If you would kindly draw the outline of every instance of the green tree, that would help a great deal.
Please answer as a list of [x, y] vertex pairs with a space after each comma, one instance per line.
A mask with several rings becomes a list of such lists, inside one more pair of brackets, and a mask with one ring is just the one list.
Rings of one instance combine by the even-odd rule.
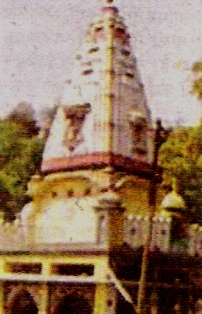
[[7, 219], [12, 219], [14, 214], [22, 209], [22, 207], [26, 202], [26, 188], [31, 175], [33, 175], [39, 167], [42, 153], [43, 143], [36, 135], [31, 135], [26, 124], [25, 125], [11, 121], [7, 117], [7, 119], [0, 121], [0, 197], [0, 210], [5, 212]]
[[25, 102], [20, 102], [10, 113], [7, 117], [6, 120], [8, 120], [10, 122], [14, 122], [21, 125], [24, 128], [22, 129], [25, 133], [25, 135], [30, 137], [38, 134], [39, 129], [37, 126], [35, 119], [35, 112], [31, 104], [27, 102], [23, 101]]
[[200, 62], [196, 62], [193, 64], [192, 71], [195, 73], [196, 77], [196, 78], [193, 83], [192, 88], [193, 92], [197, 97], [198, 99], [202, 99], [202, 61], [198, 61]]
[[172, 178], [175, 177], [179, 185], [179, 191], [182, 195], [185, 201], [187, 208], [187, 217], [192, 222], [202, 222], [202, 139], [202, 125], [196, 127], [182, 128], [184, 127], [178, 128], [171, 133], [167, 140], [162, 146], [159, 153], [159, 164], [163, 170], [163, 187], [171, 187]]

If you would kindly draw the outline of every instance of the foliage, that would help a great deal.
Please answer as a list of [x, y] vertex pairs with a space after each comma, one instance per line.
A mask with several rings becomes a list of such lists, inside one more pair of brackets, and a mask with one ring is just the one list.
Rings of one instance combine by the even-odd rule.
[[0, 121], [0, 162], [1, 160], [0, 169], [0, 210], [5, 212], [8, 219], [12, 219], [13, 214], [20, 210], [26, 202], [26, 192], [27, 184], [30, 178], [30, 176], [34, 174], [40, 163], [43, 145], [42, 141], [37, 138], [37, 136], [30, 134], [30, 129], [26, 122], [17, 123], [7, 118], [7, 119]]
[[202, 61], [198, 62], [195, 62], [192, 68], [192, 70], [195, 74], [196, 75], [196, 79], [194, 80], [192, 88], [193, 92], [197, 97], [198, 99], [202, 99]]
[[166, 187], [171, 186], [171, 182], [174, 176], [176, 178], [179, 184], [179, 191], [182, 195], [185, 201], [187, 208], [187, 213], [189, 217], [192, 222], [202, 222], [202, 139], [202, 126], [199, 126], [191, 128], [179, 128], [173, 131], [170, 135], [167, 140], [162, 146], [159, 152], [159, 164], [163, 170], [163, 185]]
[[32, 107], [32, 105], [26, 102], [20, 102], [10, 113], [7, 118], [8, 121], [13, 122], [14, 122], [21, 125], [22, 126], [22, 130], [25, 132], [26, 136], [30, 137], [38, 134], [39, 128], [37, 127], [34, 115], [35, 115], [34, 110]]

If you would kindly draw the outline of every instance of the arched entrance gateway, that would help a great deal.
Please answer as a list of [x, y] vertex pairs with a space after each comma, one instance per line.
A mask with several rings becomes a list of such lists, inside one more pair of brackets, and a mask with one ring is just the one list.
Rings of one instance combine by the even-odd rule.
[[74, 293], [69, 295], [68, 295], [61, 298], [54, 307], [52, 313], [53, 314], [92, 314], [92, 309], [88, 301], [82, 296], [81, 296]]
[[38, 309], [35, 301], [31, 294], [27, 289], [21, 288], [19, 289], [17, 289], [13, 292], [11, 294], [8, 299], [8, 302], [6, 308], [6, 313], [9, 314], [36, 314], [38, 313]]

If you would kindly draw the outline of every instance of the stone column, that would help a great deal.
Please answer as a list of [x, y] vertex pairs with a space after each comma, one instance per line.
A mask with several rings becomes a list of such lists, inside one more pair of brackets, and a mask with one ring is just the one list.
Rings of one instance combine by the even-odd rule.
[[114, 314], [116, 313], [117, 293], [115, 288], [109, 284], [102, 283], [98, 283], [96, 287], [95, 297], [94, 310], [93, 314]]
[[[47, 314], [48, 312], [49, 293], [48, 285], [47, 283], [43, 283], [41, 286], [41, 290], [40, 293], [41, 295], [39, 309], [39, 313], [37, 314]], [[42, 275], [47, 276], [51, 274], [51, 266], [49, 262], [45, 261], [44, 260], [42, 267]]]
[[121, 205], [121, 201], [118, 195], [111, 190], [110, 190], [105, 193], [101, 195], [101, 196], [98, 200], [98, 206], [93, 207], [97, 213], [98, 217], [98, 223], [97, 234], [98, 244], [106, 247], [107, 248], [119, 246], [123, 244], [124, 236], [124, 218], [123, 214], [125, 209]]
[[40, 299], [39, 310], [38, 314], [47, 314], [48, 312], [49, 296], [49, 291], [48, 286], [45, 282], [44, 284], [42, 284], [40, 291], [40, 295], [41, 295]]

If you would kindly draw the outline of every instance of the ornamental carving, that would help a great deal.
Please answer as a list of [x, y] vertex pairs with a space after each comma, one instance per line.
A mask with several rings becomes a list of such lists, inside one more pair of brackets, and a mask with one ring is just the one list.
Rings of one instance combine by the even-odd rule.
[[132, 151], [134, 154], [141, 155], [145, 155], [147, 151], [147, 123], [146, 118], [142, 116], [137, 113], [133, 112], [131, 112], [129, 116], [129, 121], [131, 130], [132, 138]]
[[90, 104], [83, 104], [85, 105], [80, 105], [68, 107], [65, 109], [66, 119], [63, 136], [63, 144], [66, 148], [68, 152], [68, 154], [71, 154], [80, 144], [84, 142], [84, 137], [82, 133], [82, 130], [86, 115], [86, 114], [90, 112]]

